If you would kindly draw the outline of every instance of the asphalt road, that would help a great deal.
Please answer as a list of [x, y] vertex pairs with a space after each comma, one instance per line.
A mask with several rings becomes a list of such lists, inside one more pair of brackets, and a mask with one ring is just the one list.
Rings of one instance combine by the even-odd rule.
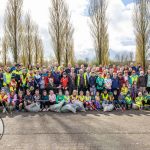
[[0, 150], [150, 150], [150, 111], [127, 111], [123, 113], [121, 112], [102, 113], [104, 112], [96, 113], [98, 112], [93, 112], [73, 114], [61, 114], [49, 112], [39, 113], [36, 114], [32, 113], [15, 113], [12, 117], [8, 116], [2, 116], [5, 123], [5, 133], [2, 140], [0, 142]]

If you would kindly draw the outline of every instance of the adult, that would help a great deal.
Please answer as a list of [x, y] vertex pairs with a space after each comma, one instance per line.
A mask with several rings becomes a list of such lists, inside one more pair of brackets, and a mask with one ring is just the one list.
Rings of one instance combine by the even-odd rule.
[[84, 93], [84, 95], [87, 89], [88, 81], [87, 82], [87, 77], [86, 73], [83, 73], [85, 72], [81, 69], [80, 68], [79, 73], [77, 76], [77, 82], [76, 80], [77, 84], [78, 92], [83, 91]]
[[104, 89], [104, 79], [101, 71], [98, 75], [97, 79], [96, 80], [96, 89], [99, 93], [103, 93], [102, 92]]
[[119, 92], [120, 85], [119, 80], [116, 73], [113, 73], [112, 81], [112, 85], [111, 89], [112, 87], [112, 92], [114, 92], [116, 90]]
[[149, 94], [150, 92], [150, 69], [148, 69], [146, 76], [146, 89]]
[[137, 86], [140, 92], [141, 91], [143, 94], [146, 90], [146, 78], [144, 74], [144, 71], [140, 71], [140, 76], [138, 78], [137, 82]]
[[74, 89], [75, 91], [76, 88], [76, 83], [75, 85], [76, 77], [77, 77], [75, 71], [75, 69], [73, 68], [71, 68], [71, 71], [68, 75], [69, 83], [68, 84], [69, 94], [71, 95]]

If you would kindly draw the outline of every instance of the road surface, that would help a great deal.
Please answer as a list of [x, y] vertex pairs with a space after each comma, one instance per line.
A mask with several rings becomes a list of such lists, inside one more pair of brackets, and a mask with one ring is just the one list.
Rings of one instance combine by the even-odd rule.
[[150, 111], [127, 111], [123, 113], [121, 112], [102, 113], [104, 112], [97, 113], [99, 112], [78, 113], [74, 115], [75, 114], [68, 113], [62, 114], [49, 112], [35, 113], [15, 113], [12, 117], [8, 116], [2, 116], [5, 123], [5, 133], [3, 137], [0, 141], [0, 150], [150, 150]]

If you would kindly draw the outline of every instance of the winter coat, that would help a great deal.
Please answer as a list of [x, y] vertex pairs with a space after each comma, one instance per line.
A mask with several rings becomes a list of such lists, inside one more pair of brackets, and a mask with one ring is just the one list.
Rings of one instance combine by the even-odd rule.
[[137, 83], [137, 87], [139, 88], [140, 87], [146, 87], [146, 77], [144, 76], [139, 76]]

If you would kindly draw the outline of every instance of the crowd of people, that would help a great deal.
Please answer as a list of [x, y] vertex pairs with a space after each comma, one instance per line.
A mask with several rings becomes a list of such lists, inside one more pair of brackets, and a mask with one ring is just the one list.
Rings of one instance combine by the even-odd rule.
[[3, 113], [7, 112], [18, 111], [52, 111], [63, 112], [64, 108], [69, 111], [73, 110], [73, 112], [80, 111], [95, 110], [97, 111], [102, 110], [111, 111], [119, 109], [123, 111], [130, 109], [142, 109], [150, 107], [150, 69], [145, 70], [139, 65], [135, 66], [132, 62], [130, 65], [110, 65], [106, 66], [98, 65], [100, 66], [83, 65], [79, 66], [77, 63], [74, 67], [70, 64], [66, 67], [57, 64], [53, 64], [49, 67], [41, 67], [37, 64], [36, 66], [29, 65], [27, 68], [20, 64], [16, 64], [11, 67], [0, 67], [0, 106]]

